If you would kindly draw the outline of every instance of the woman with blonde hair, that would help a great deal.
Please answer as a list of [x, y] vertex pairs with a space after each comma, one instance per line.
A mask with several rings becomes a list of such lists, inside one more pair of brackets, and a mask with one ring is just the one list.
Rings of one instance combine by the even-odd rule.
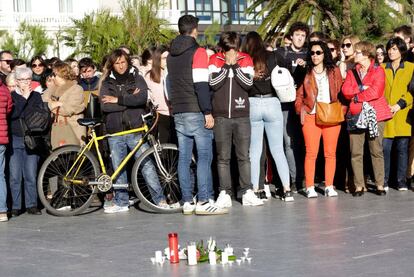
[[346, 36], [342, 38], [341, 47], [343, 57], [341, 62], [339, 66], [343, 80], [344, 78], [345, 80], [348, 70], [352, 69], [355, 65], [354, 58], [355, 53], [355, 49], [354, 48], [356, 43], [360, 42], [360, 40], [357, 36], [353, 35], [349, 36]]
[[[53, 124], [52, 129], [52, 134], [51, 139], [53, 148], [66, 144], [82, 144], [82, 140], [86, 133], [85, 127], [79, 125], [76, 121], [80, 118], [83, 118], [83, 113], [85, 109], [83, 91], [82, 87], [77, 84], [77, 77], [70, 66], [63, 62], [57, 62], [53, 67], [53, 73], [49, 76], [53, 79], [54, 85], [46, 90], [42, 97], [44, 102], [48, 102], [49, 109], [51, 110], [55, 117], [55, 122], [58, 124]], [[58, 133], [56, 128], [66, 128], [64, 129], [74, 131], [72, 137], [66, 137], [65, 140], [57, 141], [55, 136], [59, 134]], [[68, 125], [70, 129], [69, 129], [64, 125]]]

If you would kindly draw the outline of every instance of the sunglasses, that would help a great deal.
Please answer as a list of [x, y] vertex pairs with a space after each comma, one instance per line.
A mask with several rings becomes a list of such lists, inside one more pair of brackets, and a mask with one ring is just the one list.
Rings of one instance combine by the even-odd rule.
[[334, 48], [329, 48], [331, 52], [335, 52], [337, 50]]
[[341, 48], [346, 48], [344, 47], [348, 48], [351, 48], [352, 44], [350, 43], [345, 43], [341, 45]]
[[311, 56], [314, 56], [315, 54], [319, 56], [320, 55], [324, 54], [324, 52], [322, 51], [317, 50], [319, 51], [310, 51]]
[[13, 60], [0, 60], [0, 61], [5, 62], [9, 65], [10, 65]]
[[31, 67], [34, 68], [40, 67], [44, 67], [44, 65], [42, 64], [31, 64]]

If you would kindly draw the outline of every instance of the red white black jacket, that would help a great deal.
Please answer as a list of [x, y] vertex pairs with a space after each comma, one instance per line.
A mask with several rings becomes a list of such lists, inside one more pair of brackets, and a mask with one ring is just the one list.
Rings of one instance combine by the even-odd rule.
[[253, 84], [254, 69], [251, 57], [247, 53], [238, 52], [237, 60], [237, 64], [231, 65], [226, 64], [224, 53], [217, 53], [210, 57], [209, 68], [210, 78], [209, 83], [213, 91], [213, 99], [212, 104], [214, 117], [223, 117], [227, 118], [248, 117], [249, 115], [249, 103], [248, 92]]

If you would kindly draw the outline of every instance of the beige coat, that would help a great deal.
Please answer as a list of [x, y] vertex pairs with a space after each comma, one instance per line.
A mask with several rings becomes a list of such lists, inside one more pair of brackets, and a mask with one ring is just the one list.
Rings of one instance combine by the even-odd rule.
[[62, 117], [66, 117], [68, 122], [72, 128], [79, 141], [80, 144], [84, 144], [82, 137], [84, 138], [86, 135], [86, 128], [78, 124], [77, 121], [79, 118], [83, 118], [83, 113], [85, 109], [84, 96], [82, 87], [78, 85], [76, 81], [67, 81], [67, 83], [59, 87], [48, 88], [42, 96], [44, 102], [49, 102], [49, 107], [51, 110], [50, 100], [60, 101], [62, 105], [59, 110], [59, 121], [63, 121]]

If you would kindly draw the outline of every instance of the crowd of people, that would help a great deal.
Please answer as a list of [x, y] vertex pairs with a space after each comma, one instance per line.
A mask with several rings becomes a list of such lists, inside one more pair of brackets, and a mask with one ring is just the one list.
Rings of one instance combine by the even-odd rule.
[[[86, 128], [76, 123], [79, 118], [104, 115], [105, 131], [111, 133], [140, 127], [149, 102], [155, 105], [160, 115], [157, 136], [161, 143], [177, 143], [179, 148], [178, 175], [182, 197], [181, 203], [168, 203], [163, 194], [152, 162], [145, 163], [141, 173], [152, 190], [153, 201], [162, 208], [182, 204], [183, 214], [226, 214], [237, 195], [234, 189], [235, 183], [243, 206], [261, 206], [271, 195], [268, 183], [277, 183], [276, 195], [286, 202], [294, 201], [294, 193], [301, 192], [308, 198], [319, 197], [314, 183], [324, 182], [324, 196], [338, 197], [336, 189], [340, 188], [356, 197], [362, 196], [370, 183], [377, 196], [385, 195], [390, 186], [402, 191], [410, 189], [414, 162], [414, 141], [412, 137], [412, 112], [414, 85], [414, 57], [411, 28], [405, 25], [395, 29], [392, 38], [384, 45], [374, 45], [355, 36], [345, 36], [339, 41], [319, 32], [310, 33], [308, 26], [301, 22], [292, 23], [281, 44], [274, 48], [263, 41], [258, 33], [250, 32], [243, 36], [231, 31], [222, 33], [216, 47], [200, 47], [196, 40], [198, 36], [198, 18], [185, 14], [178, 21], [179, 35], [167, 46], [150, 47], [138, 56], [132, 54], [128, 47], [121, 46], [99, 61], [100, 66], [89, 58], [61, 60], [36, 55], [28, 62], [13, 57], [13, 53], [4, 49], [0, 54], [0, 221], [8, 221], [8, 215], [17, 216], [26, 211], [30, 214], [41, 214], [37, 201], [37, 173], [39, 165], [49, 151], [66, 144], [84, 144], [87, 136]], [[54, 121], [46, 136], [33, 146], [25, 131], [25, 118], [41, 110], [50, 112]], [[108, 142], [112, 165], [115, 169], [141, 138], [141, 134], [129, 134], [121, 137], [109, 137]], [[127, 212], [130, 204], [128, 190], [121, 188], [105, 195], [104, 213]], [[193, 195], [193, 178], [190, 172], [194, 144], [197, 161], [197, 196]], [[280, 93], [289, 93], [285, 83], [291, 79], [294, 97], [287, 101]], [[114, 180], [118, 184], [129, 183], [125, 170]], [[217, 183], [213, 185], [212, 160], [216, 159]], [[230, 164], [237, 161], [238, 181]], [[324, 159], [318, 159], [321, 139]], [[145, 145], [134, 155], [138, 157], [149, 146]], [[97, 101], [100, 105], [99, 113], [91, 105]]]

